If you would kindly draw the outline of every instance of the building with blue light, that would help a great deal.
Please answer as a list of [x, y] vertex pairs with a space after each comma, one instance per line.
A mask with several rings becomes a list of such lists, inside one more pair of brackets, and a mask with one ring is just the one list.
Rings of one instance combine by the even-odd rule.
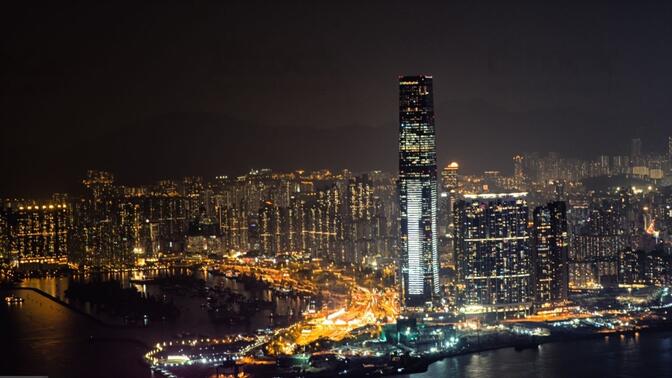
[[402, 305], [407, 308], [422, 307], [439, 298], [439, 274], [437, 240], [437, 175], [432, 76], [404, 76], [399, 78], [400, 99], [399, 108], [399, 195], [401, 219], [401, 238], [400, 269]]

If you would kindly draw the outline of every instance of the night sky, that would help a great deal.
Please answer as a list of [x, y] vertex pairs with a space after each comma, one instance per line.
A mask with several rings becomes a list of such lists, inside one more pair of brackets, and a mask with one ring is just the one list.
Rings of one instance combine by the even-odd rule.
[[525, 151], [556, 151], [570, 156], [593, 157], [602, 153], [625, 153], [631, 137], [642, 137], [645, 151], [661, 151], [672, 128], [672, 2], [543, 2], [470, 2], [436, 5], [420, 2], [267, 2], [155, 2], [143, 5], [118, 2], [14, 2], [1, 8], [0, 90], [1, 160], [0, 195], [45, 196], [54, 191], [76, 191], [87, 168], [111, 169], [123, 183], [137, 184], [190, 175], [240, 174], [255, 166], [284, 170], [320, 168], [397, 171], [398, 74], [433, 74], [439, 163], [457, 159], [468, 173], [492, 168], [509, 172], [513, 153]]

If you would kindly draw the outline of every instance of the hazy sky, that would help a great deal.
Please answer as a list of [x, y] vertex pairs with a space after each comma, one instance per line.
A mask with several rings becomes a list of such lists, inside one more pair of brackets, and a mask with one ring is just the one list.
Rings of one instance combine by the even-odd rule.
[[510, 170], [512, 154], [523, 151], [556, 151], [568, 155], [590, 157], [603, 153], [625, 153], [630, 138], [637, 136], [644, 140], [644, 150], [661, 150], [672, 129], [672, 4], [668, 2], [491, 2], [391, 2], [306, 1], [302, 2], [167, 2], [90, 4], [58, 1], [4, 5], [0, 17], [2, 35], [0, 113], [2, 152], [0, 195], [40, 195], [76, 188], [87, 168], [111, 169], [125, 183], [139, 183], [186, 175], [238, 174], [254, 167], [301, 168], [397, 169], [398, 74], [433, 74], [440, 164], [456, 159], [468, 172], [486, 169]]

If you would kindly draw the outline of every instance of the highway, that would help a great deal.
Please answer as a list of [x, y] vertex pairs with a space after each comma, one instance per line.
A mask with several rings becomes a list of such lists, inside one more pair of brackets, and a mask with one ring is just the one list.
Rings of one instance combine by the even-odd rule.
[[270, 343], [270, 352], [280, 354], [293, 354], [297, 347], [305, 346], [322, 339], [327, 339], [333, 341], [339, 341], [345, 339], [354, 329], [373, 325], [378, 326], [395, 320], [398, 314], [397, 293], [392, 290], [381, 291], [368, 289], [354, 284], [351, 291], [349, 305], [334, 311], [325, 309], [287, 328], [277, 332], [274, 341]]
[[338, 271], [315, 269], [316, 274], [327, 274], [337, 280], [328, 287], [322, 287], [314, 281], [297, 279], [298, 272], [297, 268], [287, 267], [278, 268], [233, 261], [217, 266], [223, 272], [230, 271], [246, 275], [255, 275], [275, 287], [289, 289], [299, 293], [313, 295], [323, 290], [328, 290], [336, 285], [347, 289], [348, 296], [340, 308], [324, 308], [314, 313], [305, 315], [303, 320], [288, 327], [276, 330], [266, 345], [267, 352], [274, 355], [290, 355], [295, 353], [298, 348], [308, 345], [322, 339], [337, 341], [343, 340], [355, 329], [367, 326], [384, 324], [395, 321], [399, 313], [398, 302], [398, 294], [395, 290], [379, 288], [368, 288], [357, 284], [355, 279]]

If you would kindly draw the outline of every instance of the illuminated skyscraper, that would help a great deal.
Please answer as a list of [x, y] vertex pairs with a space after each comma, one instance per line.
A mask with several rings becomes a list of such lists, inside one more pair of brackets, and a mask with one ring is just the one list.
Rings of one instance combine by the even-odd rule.
[[568, 248], [567, 215], [565, 202], [557, 201], [535, 208], [533, 215], [533, 267], [535, 287], [535, 300], [540, 305], [555, 303], [567, 299], [569, 278], [568, 263]]
[[419, 307], [439, 297], [439, 278], [437, 236], [437, 178], [434, 117], [432, 86], [432, 76], [405, 76], [399, 78], [400, 97], [399, 110], [400, 131], [399, 138], [399, 193], [401, 220], [401, 242], [400, 267], [402, 304], [406, 307]]
[[514, 178], [521, 181], [523, 180], [525, 176], [523, 162], [524, 164], [524, 156], [520, 155], [517, 155], [513, 157], [514, 167]]
[[441, 181], [439, 201], [439, 211], [438, 228], [441, 236], [450, 232], [450, 225], [452, 222], [452, 212], [455, 201], [458, 184], [458, 172], [459, 166], [457, 162], [452, 162], [441, 170]]
[[357, 264], [362, 264], [365, 257], [376, 254], [374, 246], [377, 232], [374, 219], [377, 217], [376, 204], [374, 198], [374, 188], [372, 180], [366, 175], [353, 177], [348, 180], [347, 189], [345, 196], [345, 206], [346, 210], [344, 219], [345, 237], [347, 244], [347, 252], [345, 256], [347, 262]]
[[517, 193], [467, 195], [455, 205], [455, 248], [457, 259], [459, 280], [464, 289], [460, 299], [464, 313], [526, 312], [531, 305], [531, 278], [529, 242], [529, 235], [527, 230], [528, 214], [528, 206], [526, 200], [526, 193]]
[[585, 215], [585, 219], [571, 234], [569, 258], [569, 287], [575, 289], [595, 289], [617, 286], [619, 256], [621, 251], [627, 246], [628, 240], [625, 225], [627, 217], [627, 210], [624, 206], [626, 202], [614, 199], [607, 199], [591, 204]]
[[9, 241], [8, 248], [4, 257], [10, 259], [22, 270], [38, 269], [42, 266], [53, 268], [66, 265], [68, 261], [69, 243], [71, 232], [71, 217], [70, 206], [65, 203], [57, 203], [51, 202], [39, 204], [33, 201], [19, 201], [16, 203], [6, 202], [0, 210], [0, 218], [4, 218], [4, 223]]

